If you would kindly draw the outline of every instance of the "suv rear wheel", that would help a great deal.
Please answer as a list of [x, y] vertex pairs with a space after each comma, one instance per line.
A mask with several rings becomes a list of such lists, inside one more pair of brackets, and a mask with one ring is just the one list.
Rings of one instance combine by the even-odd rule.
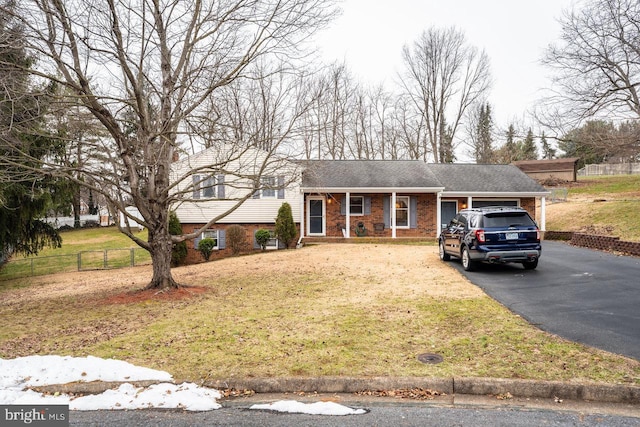
[[531, 261], [527, 261], [523, 262], [523, 266], [525, 270], [532, 270], [536, 268], [538, 264], [538, 259], [536, 258], [535, 260]]
[[475, 266], [475, 262], [471, 259], [468, 248], [466, 246], [462, 248], [461, 258], [461, 262], [464, 270], [466, 271], [470, 271], [474, 270]]

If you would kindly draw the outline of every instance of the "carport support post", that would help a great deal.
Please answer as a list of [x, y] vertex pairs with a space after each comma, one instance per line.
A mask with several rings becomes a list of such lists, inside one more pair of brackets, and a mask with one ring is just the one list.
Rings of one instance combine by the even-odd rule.
[[546, 197], [542, 195], [541, 200], [541, 213], [540, 224], [540, 228], [542, 232], [546, 231]]

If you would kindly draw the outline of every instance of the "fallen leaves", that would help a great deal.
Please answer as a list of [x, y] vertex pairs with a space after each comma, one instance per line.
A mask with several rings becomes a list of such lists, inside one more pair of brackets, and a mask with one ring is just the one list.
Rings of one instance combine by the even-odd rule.
[[413, 388], [409, 389], [376, 390], [366, 390], [354, 393], [357, 395], [363, 396], [388, 397], [417, 400], [432, 400], [436, 398], [434, 397], [447, 395], [444, 393], [430, 389], [418, 388]]

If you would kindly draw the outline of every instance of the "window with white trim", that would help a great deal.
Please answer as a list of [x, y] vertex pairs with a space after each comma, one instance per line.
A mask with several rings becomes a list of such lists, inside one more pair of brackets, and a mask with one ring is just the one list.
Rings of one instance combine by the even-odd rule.
[[201, 238], [203, 239], [207, 238], [212, 239], [215, 241], [215, 245], [214, 249], [217, 250], [219, 249], [218, 244], [219, 238], [218, 234], [219, 230], [215, 230], [209, 229], [210, 230], [206, 230], [202, 233]]
[[349, 207], [350, 211], [350, 215], [364, 215], [364, 197], [362, 196], [350, 196], [350, 202]]
[[266, 246], [265, 247], [266, 250], [276, 250], [279, 248], [279, 244], [278, 240], [275, 236], [275, 232], [271, 230], [270, 231], [271, 237], [267, 242]]
[[277, 181], [275, 176], [262, 176], [261, 179], [261, 183], [263, 188], [261, 192], [261, 198], [276, 198], [276, 193]]
[[396, 226], [399, 228], [409, 228], [410, 222], [410, 205], [409, 196], [397, 196], [396, 199], [396, 204], [395, 208], [396, 212]]

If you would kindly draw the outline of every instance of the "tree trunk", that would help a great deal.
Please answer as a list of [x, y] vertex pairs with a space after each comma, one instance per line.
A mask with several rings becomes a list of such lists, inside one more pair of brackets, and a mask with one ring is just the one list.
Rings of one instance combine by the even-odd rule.
[[151, 247], [150, 253], [152, 258], [153, 274], [151, 281], [146, 287], [146, 289], [156, 289], [161, 290], [178, 288], [182, 286], [173, 279], [171, 271], [171, 265], [172, 243], [167, 225], [157, 227], [156, 230], [149, 229], [149, 234], [148, 241]]

